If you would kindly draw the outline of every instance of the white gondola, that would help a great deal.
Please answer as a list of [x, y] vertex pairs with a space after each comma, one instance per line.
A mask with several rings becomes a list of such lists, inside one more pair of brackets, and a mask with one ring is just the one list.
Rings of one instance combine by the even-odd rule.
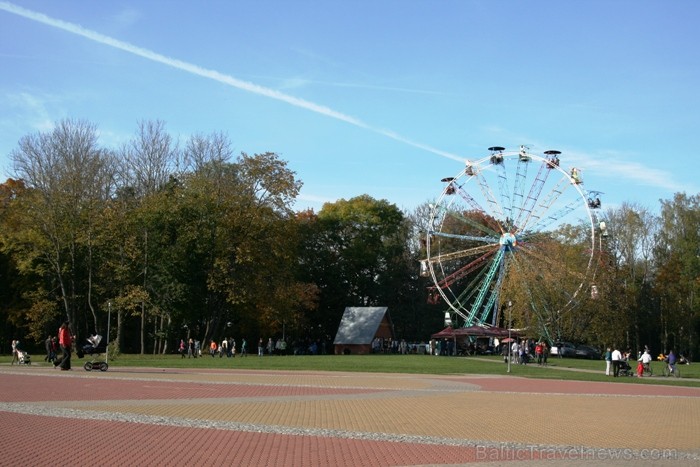
[[427, 277], [430, 275], [429, 268], [427, 260], [421, 260], [420, 263], [420, 276], [423, 277]]
[[444, 324], [446, 327], [452, 325], [452, 321], [451, 317], [450, 312], [445, 312]]

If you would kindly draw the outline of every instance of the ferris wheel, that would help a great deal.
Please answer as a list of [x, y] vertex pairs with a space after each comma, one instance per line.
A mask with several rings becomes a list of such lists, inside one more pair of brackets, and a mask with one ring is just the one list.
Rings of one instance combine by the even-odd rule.
[[443, 301], [449, 306], [445, 320], [453, 316], [465, 326], [479, 325], [498, 326], [503, 320], [501, 310], [516, 303], [523, 320], [522, 325], [538, 327], [546, 333], [547, 326], [564, 313], [576, 307], [585, 297], [597, 295], [597, 288], [593, 282], [595, 271], [595, 258], [601, 235], [606, 235], [605, 224], [598, 221], [597, 211], [601, 205], [598, 191], [588, 191], [584, 188], [582, 171], [577, 168], [561, 168], [560, 151], [550, 150], [538, 155], [522, 145], [516, 152], [497, 146], [489, 148], [490, 155], [476, 161], [468, 161], [462, 171], [455, 176], [442, 179], [444, 187], [438, 199], [431, 205], [429, 227], [425, 240], [427, 258], [421, 262], [421, 275], [432, 277], [433, 283], [429, 288], [429, 300], [435, 303]]

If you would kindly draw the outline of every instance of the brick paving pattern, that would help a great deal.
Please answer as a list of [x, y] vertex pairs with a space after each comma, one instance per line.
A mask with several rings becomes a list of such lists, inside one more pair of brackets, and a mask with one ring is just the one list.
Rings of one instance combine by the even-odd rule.
[[29, 367], [0, 366], [0, 465], [22, 466], [101, 465], [386, 466], [475, 464], [480, 465], [700, 465], [700, 389], [646, 384], [565, 381], [521, 378], [512, 376], [371, 374], [354, 373], [114, 368], [106, 372], [86, 372], [79, 368], [64, 373], [38, 365]]

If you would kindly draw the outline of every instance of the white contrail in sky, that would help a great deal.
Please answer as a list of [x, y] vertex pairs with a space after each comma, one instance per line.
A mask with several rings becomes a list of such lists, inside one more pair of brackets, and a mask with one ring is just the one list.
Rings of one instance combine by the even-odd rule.
[[444, 157], [463, 162], [465, 158], [411, 140], [386, 129], [376, 128], [354, 117], [347, 115], [324, 106], [242, 80], [180, 60], [171, 58], [143, 48], [127, 43], [68, 22], [50, 17], [44, 14], [23, 8], [7, 2], [0, 1], [0, 9], [86, 38], [99, 43], [196, 75], [211, 79], [242, 90], [285, 102], [294, 106], [336, 119], [379, 134], [400, 142]]

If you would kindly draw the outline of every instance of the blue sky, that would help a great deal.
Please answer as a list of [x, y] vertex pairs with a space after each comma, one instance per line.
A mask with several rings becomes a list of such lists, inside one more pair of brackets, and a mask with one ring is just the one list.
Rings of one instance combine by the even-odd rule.
[[13, 175], [8, 156], [22, 136], [49, 129], [62, 118], [84, 119], [98, 126], [103, 146], [115, 148], [133, 136], [140, 120], [163, 120], [169, 133], [184, 141], [193, 133], [226, 132], [237, 153], [278, 152], [304, 184], [296, 209], [321, 208], [323, 202], [367, 194], [409, 210], [440, 195], [441, 178], [459, 173], [466, 160], [483, 158], [494, 144], [515, 149], [525, 143], [536, 154], [551, 148], [562, 151], [562, 165], [581, 168], [587, 190], [603, 191], [604, 208], [630, 201], [657, 211], [660, 199], [670, 199], [676, 191], [697, 194], [700, 190], [694, 145], [700, 124], [700, 27], [700, 2], [694, 1], [473, 1], [363, 0], [109, 1], [43, 1], [0, 2], [0, 178]]

